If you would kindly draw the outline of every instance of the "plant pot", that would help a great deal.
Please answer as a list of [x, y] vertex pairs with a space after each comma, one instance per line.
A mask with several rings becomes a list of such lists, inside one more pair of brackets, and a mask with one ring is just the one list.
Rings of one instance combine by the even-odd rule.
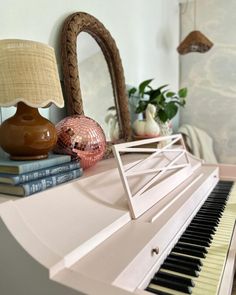
[[160, 128], [160, 136], [169, 136], [171, 135], [173, 131], [172, 128], [172, 124], [170, 120], [169, 122], [169, 120], [164, 123], [157, 117], [156, 119], [155, 117], [155, 119], [158, 124]]

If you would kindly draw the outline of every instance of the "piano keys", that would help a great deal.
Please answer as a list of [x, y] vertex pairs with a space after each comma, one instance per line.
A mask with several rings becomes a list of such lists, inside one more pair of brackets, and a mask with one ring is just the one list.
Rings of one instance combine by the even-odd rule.
[[[193, 237], [198, 237], [201, 241], [201, 236], [194, 230], [188, 230], [197, 216], [204, 218], [217, 223], [209, 226], [208, 230], [213, 232], [208, 232], [207, 237], [210, 241], [209, 245], [201, 246], [199, 253], [190, 252], [186, 253], [184, 247], [182, 251], [176, 251], [176, 246], [173, 249], [150, 282], [146, 290], [155, 294], [177, 294], [176, 291], [179, 291], [178, 294], [205, 294], [213, 295], [217, 294], [221, 280], [221, 276], [227, 256], [228, 249], [234, 228], [235, 222], [235, 213], [230, 210], [231, 202], [236, 203], [236, 186], [231, 182], [219, 182], [215, 188], [209, 196], [180, 239], [178, 244], [182, 243], [191, 249], [191, 245], [198, 246], [198, 240], [181, 240], [186, 234], [191, 232]], [[194, 258], [199, 259], [194, 263], [189, 261], [187, 265], [183, 263], [183, 259]], [[200, 218], [196, 224], [205, 228]], [[198, 214], [203, 209], [203, 213]], [[184, 264], [184, 268], [180, 267]], [[181, 280], [186, 279], [186, 282]]]
[[[5, 295], [39, 295], [43, 293], [49, 295], [78, 295], [82, 294], [111, 295], [151, 295], [156, 293], [163, 294], [187, 294], [182, 291], [204, 295], [216, 289], [217, 295], [230, 295], [232, 285], [236, 247], [236, 232], [234, 228], [236, 209], [235, 191], [236, 167], [228, 165], [207, 165], [187, 152], [180, 135], [115, 145], [116, 160], [110, 159], [99, 163], [92, 169], [85, 172], [84, 176], [80, 179], [38, 194], [29, 198], [22, 198], [12, 201], [6, 201], [0, 205], [0, 293]], [[228, 201], [223, 200], [227, 190], [230, 191]], [[232, 188], [228, 187], [232, 184], [224, 181], [233, 181]], [[154, 280], [156, 275], [158, 283]]]

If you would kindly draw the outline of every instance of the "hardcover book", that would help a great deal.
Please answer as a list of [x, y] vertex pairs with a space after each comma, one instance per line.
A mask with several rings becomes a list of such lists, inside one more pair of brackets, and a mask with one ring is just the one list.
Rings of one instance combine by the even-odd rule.
[[70, 163], [65, 163], [53, 166], [47, 168], [43, 168], [38, 170], [26, 173], [20, 174], [14, 174], [0, 173], [0, 183], [4, 183], [8, 184], [15, 185], [43, 178], [60, 173], [69, 171], [80, 168], [80, 163], [78, 162], [68, 162]]
[[71, 156], [67, 155], [50, 154], [47, 159], [38, 160], [30, 161], [16, 161], [5, 159], [1, 159], [0, 162], [0, 173], [20, 174], [34, 171], [52, 166], [70, 162], [71, 160]]
[[81, 176], [83, 172], [83, 168], [78, 168], [80, 169], [75, 169], [67, 172], [61, 173], [47, 177], [17, 185], [0, 184], [0, 193], [19, 196], [28, 196], [55, 186], [69, 181], [73, 179], [75, 179]]

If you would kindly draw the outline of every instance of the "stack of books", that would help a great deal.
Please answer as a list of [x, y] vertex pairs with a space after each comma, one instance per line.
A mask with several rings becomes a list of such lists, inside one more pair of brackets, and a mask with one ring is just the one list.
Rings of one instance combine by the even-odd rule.
[[83, 170], [80, 166], [80, 162], [72, 162], [70, 155], [61, 155], [51, 154], [47, 159], [32, 161], [15, 161], [4, 159], [0, 160], [0, 193], [18, 196], [28, 196], [41, 191], [45, 190], [49, 188], [82, 176]]

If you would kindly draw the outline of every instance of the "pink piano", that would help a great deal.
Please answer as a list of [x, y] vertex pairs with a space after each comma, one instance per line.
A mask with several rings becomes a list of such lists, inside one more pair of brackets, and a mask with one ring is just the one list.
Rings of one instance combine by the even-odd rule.
[[236, 167], [232, 165], [207, 165], [187, 152], [180, 134], [167, 137], [163, 137], [114, 145], [114, 158], [102, 161], [85, 172], [82, 178], [59, 186], [26, 198], [15, 198], [0, 194], [0, 295], [7, 295], [120, 295], [137, 294], [141, 295], [196, 294], [202, 295], [213, 294], [225, 295], [231, 294], [235, 267], [236, 235], [235, 228], [236, 204]]

